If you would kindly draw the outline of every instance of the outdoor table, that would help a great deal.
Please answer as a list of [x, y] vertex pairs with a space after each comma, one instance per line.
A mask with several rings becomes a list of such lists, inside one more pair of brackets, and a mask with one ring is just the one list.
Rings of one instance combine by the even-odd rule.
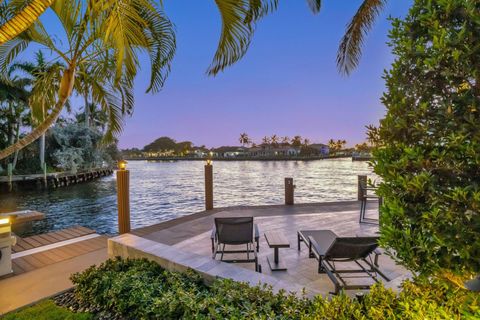
[[290, 248], [290, 244], [288, 240], [284, 235], [284, 234], [278, 231], [271, 231], [264, 234], [266, 240], [269, 247], [274, 249], [273, 263], [270, 257], [267, 257], [267, 261], [272, 271], [283, 271], [287, 270], [286, 265], [279, 261], [279, 248]]

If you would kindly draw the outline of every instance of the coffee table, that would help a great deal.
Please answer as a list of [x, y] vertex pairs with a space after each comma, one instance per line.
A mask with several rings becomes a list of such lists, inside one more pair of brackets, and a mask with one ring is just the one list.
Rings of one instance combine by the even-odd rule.
[[282, 232], [276, 231], [271, 231], [264, 234], [266, 240], [269, 247], [274, 249], [273, 261], [271, 261], [271, 257], [267, 257], [267, 261], [272, 271], [283, 271], [287, 270], [285, 264], [279, 261], [279, 248], [290, 248], [290, 244], [288, 240]]

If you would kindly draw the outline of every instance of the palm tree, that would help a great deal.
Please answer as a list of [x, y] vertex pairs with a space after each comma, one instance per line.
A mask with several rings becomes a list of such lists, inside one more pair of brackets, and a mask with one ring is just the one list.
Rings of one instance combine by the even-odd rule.
[[[207, 73], [215, 75], [219, 71], [239, 60], [247, 52], [254, 30], [255, 23], [265, 15], [276, 10], [279, 0], [237, 1], [215, 0], [221, 16], [223, 26], [218, 49], [211, 67]], [[364, 0], [347, 26], [346, 31], [339, 45], [337, 56], [337, 66], [340, 72], [347, 75], [358, 66], [362, 51], [365, 36], [371, 29], [376, 19], [385, 7], [388, 0]], [[0, 45], [15, 38], [30, 27], [48, 7], [53, 4], [55, 0], [32, 0], [25, 6], [10, 13], [3, 23], [0, 28]], [[313, 13], [319, 13], [322, 4], [322, 0], [306, 0]], [[97, 0], [98, 8], [102, 8], [107, 2]], [[227, 50], [230, 54], [224, 54]]]
[[275, 147], [278, 146], [279, 138], [275, 133], [274, 135], [272, 135], [270, 139], [270, 143]]
[[240, 136], [239, 141], [242, 145], [244, 148], [246, 144], [247, 145], [251, 143], [251, 139], [249, 137], [247, 133], [243, 133]]
[[283, 138], [282, 136], [282, 145], [287, 146], [288, 146], [290, 142], [290, 138], [288, 136], [284, 136]]
[[302, 142], [302, 137], [298, 135], [297, 135], [293, 137], [291, 141], [292, 145], [293, 146], [297, 147], [301, 146]]
[[307, 138], [305, 138], [303, 142], [303, 145], [306, 147], [308, 147], [309, 143], [310, 145], [310, 140]]
[[[110, 6], [98, 7], [103, 1], [63, 0], [65, 1], [55, 1], [51, 7], [68, 37], [67, 49], [56, 45], [39, 20], [19, 36], [0, 46], [0, 70], [6, 70], [16, 56], [34, 42], [51, 51], [53, 60], [62, 60], [64, 64], [59, 72], [60, 83], [54, 106], [39, 126], [20, 140], [0, 152], [0, 160], [38, 139], [57, 119], [74, 89], [81, 93], [85, 86], [83, 78], [75, 75], [88, 71], [96, 81], [89, 84], [92, 91], [92, 100], [100, 103], [101, 107], [108, 113], [109, 127], [105, 136], [106, 140], [111, 140], [122, 130], [122, 120], [124, 116], [130, 114], [133, 108], [133, 82], [139, 67], [138, 52], [144, 51], [149, 53], [151, 64], [151, 77], [147, 92], [156, 92], [161, 88], [169, 71], [170, 63], [175, 51], [175, 42], [173, 26], [163, 13], [162, 7], [155, 5], [153, 0], [113, 1]], [[13, 12], [19, 12], [21, 3], [17, 1], [8, 2], [8, 7]], [[39, 114], [38, 105], [31, 105], [32, 114]]]
[[266, 136], [265, 135], [262, 139], [262, 143], [266, 145], [270, 144], [270, 138]]
[[[63, 66], [58, 62], [48, 64], [41, 50], [35, 53], [35, 63], [27, 62], [18, 62], [13, 64], [10, 69], [10, 72], [21, 71], [27, 74], [32, 84], [31, 94], [28, 102], [33, 112], [34, 111], [39, 113], [37, 114], [32, 114], [33, 123], [36, 124], [43, 122], [48, 111], [47, 108], [55, 104], [56, 96], [60, 83], [60, 71]], [[43, 133], [39, 140], [39, 152], [40, 168], [44, 170], [45, 160], [45, 133]]]

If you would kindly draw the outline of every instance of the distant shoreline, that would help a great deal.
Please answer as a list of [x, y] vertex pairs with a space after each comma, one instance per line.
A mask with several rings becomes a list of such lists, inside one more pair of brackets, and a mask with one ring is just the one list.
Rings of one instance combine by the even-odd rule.
[[[213, 161], [308, 161], [321, 160], [332, 159], [349, 158], [353, 161], [369, 161], [371, 158], [363, 157], [353, 157], [350, 155], [341, 155], [337, 156], [308, 156], [304, 157], [300, 156], [290, 157], [284, 157], [280, 156], [272, 157], [234, 157], [230, 158], [222, 157], [214, 157], [210, 159]], [[124, 159], [128, 161], [206, 161], [208, 158], [181, 157], [125, 157]]]

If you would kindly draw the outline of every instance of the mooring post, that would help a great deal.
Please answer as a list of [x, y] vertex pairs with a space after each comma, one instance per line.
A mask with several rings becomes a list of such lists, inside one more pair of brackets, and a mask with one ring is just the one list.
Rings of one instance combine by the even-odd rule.
[[288, 205], [293, 205], [294, 203], [294, 190], [295, 186], [293, 183], [293, 178], [285, 178], [285, 204]]
[[130, 224], [130, 215], [129, 192], [129, 170], [126, 170], [126, 161], [119, 161], [117, 173], [116, 175], [117, 179], [117, 188], [118, 210], [118, 218], [119, 234], [129, 233], [131, 229]]
[[205, 171], [205, 206], [206, 210], [212, 210], [214, 206], [213, 203], [213, 167], [211, 159], [207, 159], [205, 166], [204, 165]]
[[367, 186], [367, 176], [365, 175], [358, 175], [358, 181], [357, 192], [358, 196], [357, 197], [359, 201], [362, 201], [364, 197], [365, 189]]

